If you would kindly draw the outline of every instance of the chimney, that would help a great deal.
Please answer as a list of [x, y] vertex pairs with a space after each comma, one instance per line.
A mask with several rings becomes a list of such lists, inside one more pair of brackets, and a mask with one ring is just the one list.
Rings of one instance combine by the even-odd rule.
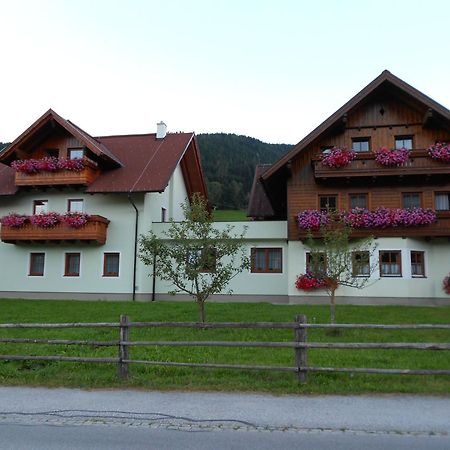
[[158, 123], [157, 124], [157, 128], [156, 139], [163, 139], [166, 137], [167, 131], [167, 125], [162, 121]]

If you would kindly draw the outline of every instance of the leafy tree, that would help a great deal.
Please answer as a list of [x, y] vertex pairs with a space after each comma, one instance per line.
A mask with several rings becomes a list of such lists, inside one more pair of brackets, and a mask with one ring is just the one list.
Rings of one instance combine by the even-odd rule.
[[[206, 201], [200, 194], [194, 194], [190, 206], [188, 200], [182, 205], [185, 216], [185, 220], [181, 222], [170, 221], [169, 229], [163, 232], [163, 238], [158, 237], [151, 231], [140, 237], [140, 259], [147, 265], [154, 265], [155, 275], [173, 284], [174, 288], [171, 293], [185, 293], [191, 295], [197, 302], [199, 309], [199, 318], [201, 322], [205, 322], [205, 302], [213, 294], [221, 292], [226, 289], [231, 279], [250, 266], [250, 260], [244, 248], [244, 237], [246, 230], [241, 234], [233, 234], [233, 227], [229, 225], [220, 230], [215, 228], [212, 216], [207, 207]], [[231, 294], [231, 290], [226, 291]]]
[[320, 280], [320, 284], [326, 291], [330, 301], [330, 323], [336, 324], [336, 290], [341, 286], [362, 289], [374, 281], [370, 277], [377, 268], [377, 263], [372, 257], [376, 248], [372, 237], [361, 239], [351, 239], [352, 228], [337, 217], [333, 217], [329, 224], [321, 226], [315, 238], [311, 232], [308, 236], [305, 245], [310, 250], [308, 271], [315, 279]]

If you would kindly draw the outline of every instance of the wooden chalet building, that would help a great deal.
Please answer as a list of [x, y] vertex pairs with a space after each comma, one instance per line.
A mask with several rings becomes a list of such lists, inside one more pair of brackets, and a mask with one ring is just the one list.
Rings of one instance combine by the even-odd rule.
[[[270, 167], [258, 168], [249, 205], [249, 215], [256, 220], [287, 220], [288, 254], [285, 258], [289, 267], [287, 294], [291, 301], [311, 301], [311, 297], [323, 297], [323, 293], [298, 291], [294, 286], [296, 275], [306, 271], [307, 251], [302, 243], [307, 230], [299, 226], [298, 214], [307, 211], [350, 211], [359, 208], [360, 213], [395, 211], [408, 216], [404, 223], [385, 224], [354, 228], [354, 237], [375, 236], [377, 247], [374, 257], [378, 259], [378, 270], [372, 276], [376, 282], [366, 289], [356, 290], [342, 287], [337, 290], [343, 300], [376, 303], [415, 303], [430, 304], [436, 299], [446, 299], [442, 286], [443, 279], [450, 271], [450, 156], [432, 157], [429, 150], [439, 150], [439, 143], [450, 143], [450, 111], [389, 72], [385, 71], [297, 144], [292, 150]], [[431, 219], [416, 225], [410, 215], [411, 210], [430, 215]], [[343, 162], [330, 158], [343, 153], [348, 159]]]

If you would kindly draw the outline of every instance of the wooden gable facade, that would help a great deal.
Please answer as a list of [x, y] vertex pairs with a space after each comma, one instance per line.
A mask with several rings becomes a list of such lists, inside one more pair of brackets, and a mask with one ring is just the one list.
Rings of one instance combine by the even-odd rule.
[[[273, 203], [282, 204], [283, 187], [279, 186], [285, 184], [287, 204], [284, 212], [288, 221], [288, 235], [290, 240], [297, 240], [305, 234], [299, 230], [296, 219], [298, 212], [306, 210], [319, 210], [329, 205], [340, 211], [347, 211], [356, 205], [371, 210], [381, 207], [390, 208], [404, 208], [414, 206], [437, 210], [437, 222], [426, 226], [402, 228], [396, 227], [354, 231], [358, 235], [417, 237], [450, 236], [450, 212], [437, 205], [437, 196], [450, 195], [450, 163], [432, 159], [426, 150], [437, 142], [450, 142], [450, 111], [386, 71], [297, 145], [293, 150], [262, 175], [262, 181]], [[356, 157], [346, 167], [333, 168], [325, 166], [321, 161], [323, 154], [333, 147], [357, 150]], [[374, 152], [383, 147], [390, 149], [405, 147], [410, 148], [408, 161], [396, 166], [383, 166], [376, 161]]]

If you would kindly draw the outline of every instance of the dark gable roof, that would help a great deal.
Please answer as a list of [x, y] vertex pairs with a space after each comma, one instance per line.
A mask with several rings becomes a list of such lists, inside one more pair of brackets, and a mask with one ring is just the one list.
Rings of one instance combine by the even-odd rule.
[[0, 156], [0, 161], [7, 161], [12, 154], [24, 143], [28, 141], [46, 125], [50, 123], [56, 122], [69, 133], [81, 142], [96, 155], [107, 162], [114, 167], [120, 167], [123, 163], [103, 145], [87, 133], [71, 122], [64, 119], [51, 109], [50, 109], [17, 138], [4, 150]]
[[309, 134], [303, 139], [289, 152], [274, 164], [261, 176], [264, 180], [268, 179], [283, 167], [306, 147], [337, 123], [347, 113], [359, 104], [378, 88], [382, 85], [386, 83], [393, 85], [427, 107], [431, 109], [441, 116], [445, 121], [450, 122], [450, 111], [446, 108], [391, 73], [385, 70], [375, 79]]
[[94, 193], [101, 192], [162, 192], [166, 187], [176, 167], [181, 160], [193, 139], [194, 133], [168, 133], [164, 139], [157, 139], [155, 134], [108, 136], [96, 138], [123, 162], [123, 167], [104, 172], [87, 188], [86, 192]]
[[270, 201], [267, 195], [263, 185], [261, 181], [261, 177], [264, 172], [272, 165], [268, 164], [261, 164], [256, 166], [255, 171], [250, 197], [249, 203], [248, 212], [247, 216], [257, 219], [271, 218], [275, 215]]

